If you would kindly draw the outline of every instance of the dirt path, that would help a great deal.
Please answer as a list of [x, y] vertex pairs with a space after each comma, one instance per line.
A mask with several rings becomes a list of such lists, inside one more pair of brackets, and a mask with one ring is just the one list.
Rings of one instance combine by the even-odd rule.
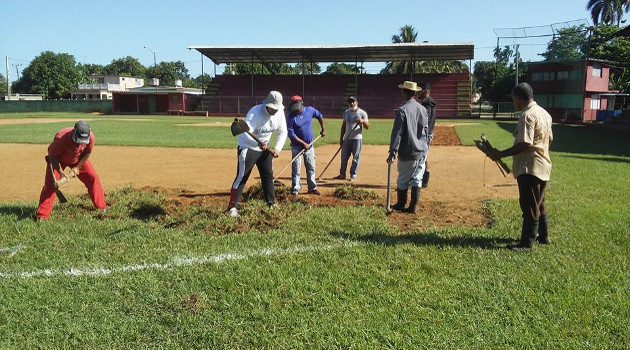
[[[205, 198], [223, 206], [227, 204], [229, 191], [236, 169], [235, 150], [215, 149], [165, 148], [102, 146], [97, 145], [91, 157], [91, 161], [99, 175], [105, 191], [130, 185], [137, 188], [154, 187], [172, 190], [172, 195], [177, 196], [178, 191], [185, 190], [188, 197]], [[495, 164], [488, 160], [474, 147], [438, 145], [431, 146], [430, 157], [431, 178], [430, 187], [421, 192], [421, 214], [412, 217], [404, 214], [393, 215], [394, 224], [402, 228], [418, 224], [439, 226], [457, 224], [472, 226], [483, 225], [485, 221], [480, 202], [487, 198], [518, 197], [514, 178], [503, 178]], [[0, 144], [0, 175], [3, 180], [0, 184], [0, 202], [31, 201], [37, 201], [44, 179], [46, 145], [14, 144]], [[388, 147], [365, 145], [362, 152], [358, 178], [355, 184], [361, 188], [375, 191], [384, 196], [386, 189], [387, 166], [385, 162]], [[336, 203], [333, 194], [335, 186], [348, 182], [330, 179], [338, 174], [339, 165], [338, 156], [319, 182], [319, 189], [324, 194], [321, 198], [303, 195], [310, 202], [324, 204]], [[316, 148], [318, 175], [337, 149], [337, 145], [324, 145]], [[85, 187], [75, 179], [62, 189], [68, 197], [85, 193]], [[278, 159], [274, 160], [274, 169], [279, 170], [290, 161], [291, 153], [284, 150]], [[290, 170], [286, 170], [278, 180], [290, 186]], [[395, 192], [395, 180], [396, 172], [394, 167], [392, 173], [392, 191]], [[248, 185], [259, 180], [255, 169]]]

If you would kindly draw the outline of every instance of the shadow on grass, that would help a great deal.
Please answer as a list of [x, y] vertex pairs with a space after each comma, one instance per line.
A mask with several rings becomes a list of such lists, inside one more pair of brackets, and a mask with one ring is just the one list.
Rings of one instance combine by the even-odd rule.
[[592, 157], [577, 155], [568, 155], [567, 158], [573, 158], [586, 160], [599, 161], [609, 162], [620, 163], [630, 163], [630, 157]]
[[504, 249], [506, 244], [515, 242], [516, 240], [502, 237], [474, 237], [470, 236], [442, 237], [435, 233], [398, 235], [394, 236], [385, 234], [373, 234], [361, 236], [354, 236], [338, 232], [334, 232], [330, 235], [348, 240], [384, 245], [414, 244], [420, 246], [430, 246], [473, 247], [487, 249]]
[[[554, 139], [550, 147], [551, 151], [560, 152], [584, 154], [591, 154], [610, 155], [624, 157], [630, 156], [630, 137], [618, 135], [604, 129], [597, 129], [588, 127], [584, 125], [554, 124], [553, 129]], [[513, 134], [516, 128], [516, 123], [498, 122], [497, 125], [503, 129]]]
[[19, 220], [23, 220], [27, 219], [29, 220], [33, 220], [36, 212], [36, 208], [32, 206], [16, 205], [8, 205], [0, 207], [0, 215], [7, 216], [13, 215], [17, 216]]

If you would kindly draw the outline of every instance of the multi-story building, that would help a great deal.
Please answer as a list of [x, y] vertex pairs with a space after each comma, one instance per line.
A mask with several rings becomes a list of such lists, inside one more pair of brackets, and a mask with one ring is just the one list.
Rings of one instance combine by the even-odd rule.
[[607, 114], [600, 111], [615, 110], [615, 98], [626, 95], [609, 89], [610, 65], [604, 61], [591, 59], [583, 60], [563, 60], [528, 63], [527, 80], [533, 88], [537, 103], [549, 111], [555, 120], [586, 122], [598, 120], [598, 110], [600, 116]]
[[112, 99], [113, 92], [122, 92], [127, 91], [130, 89], [144, 86], [144, 79], [135, 77], [127, 76], [99, 75], [90, 76], [91, 83], [79, 84], [77, 90], [71, 92], [71, 99], [98, 100]]

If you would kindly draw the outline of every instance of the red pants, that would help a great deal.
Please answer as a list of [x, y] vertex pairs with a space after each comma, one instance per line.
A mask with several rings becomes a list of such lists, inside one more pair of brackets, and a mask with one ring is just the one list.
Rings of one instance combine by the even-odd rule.
[[[89, 160], [83, 164], [77, 177], [85, 185], [88, 190], [88, 193], [95, 207], [102, 210], [106, 208], [104, 193], [99, 178]], [[46, 219], [50, 216], [52, 209], [54, 200], [56, 196], [49, 163], [47, 160], [46, 169], [45, 183], [41, 191], [38, 209], [36, 214], [36, 218]], [[55, 169], [55, 178], [60, 179], [60, 173], [59, 175]], [[61, 164], [63, 170], [67, 165]]]

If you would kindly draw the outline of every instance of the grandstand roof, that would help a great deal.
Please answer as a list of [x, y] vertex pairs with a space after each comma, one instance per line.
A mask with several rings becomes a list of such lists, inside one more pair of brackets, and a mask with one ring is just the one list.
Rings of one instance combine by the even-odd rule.
[[474, 58], [474, 43], [402, 43], [400, 44], [368, 45], [276, 46], [191, 46], [187, 49], [195, 49], [212, 60], [215, 64], [228, 63], [248, 63], [252, 62], [275, 63], [324, 62], [378, 62], [412, 60], [466, 60]]

